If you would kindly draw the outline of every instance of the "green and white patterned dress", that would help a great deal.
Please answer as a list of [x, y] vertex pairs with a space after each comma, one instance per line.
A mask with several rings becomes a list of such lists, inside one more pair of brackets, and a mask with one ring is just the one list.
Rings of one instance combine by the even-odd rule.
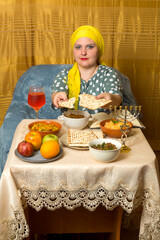
[[[99, 65], [99, 66], [96, 73], [90, 78], [88, 82], [87, 82], [82, 79], [81, 80], [80, 94], [83, 93], [90, 94], [96, 96], [104, 92], [107, 92], [113, 94], [117, 94], [121, 96], [122, 99], [122, 96], [121, 87], [119, 79], [117, 74], [115, 70], [114, 69], [107, 66], [101, 65]], [[53, 81], [52, 88], [52, 92], [65, 92], [68, 94], [67, 76], [70, 69], [63, 69], [56, 77]], [[80, 110], [86, 110], [91, 114], [97, 113], [100, 112], [108, 111], [107, 109], [101, 108], [94, 110], [90, 110], [80, 106], [78, 106], [79, 111]]]

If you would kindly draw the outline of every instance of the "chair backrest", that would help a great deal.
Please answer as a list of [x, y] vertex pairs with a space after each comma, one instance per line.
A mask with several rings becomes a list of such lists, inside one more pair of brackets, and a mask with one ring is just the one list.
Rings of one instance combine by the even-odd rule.
[[17, 101], [27, 103], [28, 91], [30, 86], [39, 85], [43, 86], [44, 88], [45, 93], [46, 97], [46, 104], [40, 109], [39, 113], [39, 117], [42, 118], [57, 118], [57, 116], [61, 114], [60, 110], [53, 110], [51, 102], [51, 96], [52, 92], [51, 91], [51, 87], [53, 80], [60, 71], [65, 68], [71, 68], [72, 66], [73, 65], [65, 64], [54, 64], [52, 65], [38, 65], [30, 67], [19, 79], [15, 88], [12, 101]]
[[124, 106], [128, 105], [129, 106], [133, 105], [131, 106], [136, 106], [138, 104], [132, 92], [129, 78], [120, 72], [116, 69], [115, 69], [117, 73], [121, 83], [121, 88], [123, 89], [121, 89], [123, 94], [123, 98], [122, 105]]

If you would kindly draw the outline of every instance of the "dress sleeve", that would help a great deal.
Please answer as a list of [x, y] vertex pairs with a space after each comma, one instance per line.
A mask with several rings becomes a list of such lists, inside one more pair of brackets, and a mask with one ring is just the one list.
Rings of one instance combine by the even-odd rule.
[[67, 85], [68, 74], [69, 70], [67, 69], [63, 69], [62, 71], [57, 74], [57, 75], [53, 80], [52, 87], [51, 85], [52, 93], [57, 92], [64, 92], [68, 93], [68, 83]]
[[122, 99], [122, 97], [121, 86], [120, 81], [118, 77], [117, 73], [114, 69], [110, 68], [108, 68], [104, 73], [104, 84], [103, 88], [104, 92], [107, 92], [111, 94], [116, 94], [121, 96]]

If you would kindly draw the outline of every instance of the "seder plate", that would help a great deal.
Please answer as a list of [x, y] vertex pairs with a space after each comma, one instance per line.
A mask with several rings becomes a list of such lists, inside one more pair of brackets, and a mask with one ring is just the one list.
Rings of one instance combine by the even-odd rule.
[[69, 146], [69, 145], [67, 141], [67, 133], [63, 135], [60, 137], [60, 139], [61, 143], [65, 146], [76, 150], [89, 150], [89, 146], [84, 146], [80, 145], [74, 146]]
[[34, 151], [34, 152], [33, 156], [29, 157], [24, 157], [19, 153], [17, 149], [15, 149], [15, 154], [20, 160], [31, 163], [47, 163], [55, 161], [59, 159], [63, 154], [63, 149], [64, 148], [60, 147], [60, 151], [59, 151], [58, 155], [50, 159], [46, 159], [40, 154], [40, 150]]

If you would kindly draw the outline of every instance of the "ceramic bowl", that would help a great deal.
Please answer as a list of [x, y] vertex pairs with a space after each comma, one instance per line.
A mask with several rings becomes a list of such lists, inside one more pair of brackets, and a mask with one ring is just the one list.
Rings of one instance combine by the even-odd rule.
[[[67, 110], [69, 111], [65, 111], [62, 115], [58, 117], [58, 119], [63, 121], [66, 126], [70, 128], [80, 130], [87, 126], [90, 120], [92, 120], [92, 118], [90, 114], [86, 111], [78, 110]], [[69, 116], [71, 113], [76, 115], [79, 114], [85, 116], [82, 118], [70, 118]]]
[[[118, 141], [113, 139], [108, 138], [106, 139], [96, 139], [90, 142], [89, 145], [89, 149], [91, 154], [95, 160], [106, 163], [109, 162], [111, 162], [117, 159], [120, 153], [122, 144]], [[93, 149], [93, 145], [95, 145], [102, 144], [103, 142], [107, 143], [111, 143], [115, 145], [116, 147], [116, 149], [114, 150], [98, 150], [94, 148]]]
[[38, 131], [41, 135], [43, 137], [48, 134], [52, 134], [56, 135], [60, 130], [62, 127], [62, 125], [60, 123], [48, 120], [46, 121], [36, 121], [29, 124], [28, 127], [30, 131]]
[[[108, 137], [119, 138], [120, 138], [122, 134], [122, 132], [120, 128], [119, 129], [109, 128], [105, 127], [105, 123], [108, 122], [112, 121], [109, 119], [105, 120], [104, 120], [100, 122], [100, 127], [104, 134], [105, 133]], [[128, 134], [131, 129], [133, 126], [134, 125], [130, 122], [127, 123], [131, 126], [127, 129], [129, 130], [125, 133]]]

